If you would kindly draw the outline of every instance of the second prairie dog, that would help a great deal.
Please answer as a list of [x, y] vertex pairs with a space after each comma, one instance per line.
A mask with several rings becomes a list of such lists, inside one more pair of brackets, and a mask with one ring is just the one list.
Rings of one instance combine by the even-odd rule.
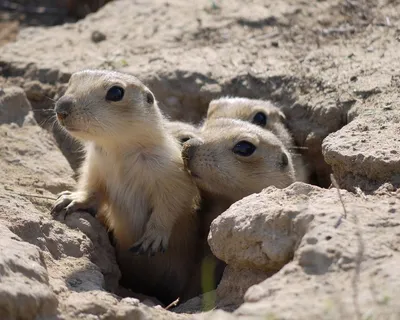
[[[206, 126], [208, 122], [218, 118], [232, 118], [250, 122], [274, 133], [283, 143], [289, 151], [293, 151], [294, 143], [293, 138], [287, 129], [285, 125], [286, 118], [283, 112], [269, 101], [237, 97], [224, 97], [210, 101], [205, 126]], [[298, 181], [307, 182], [307, 173], [303, 162], [300, 156], [293, 154], [293, 161], [296, 173], [296, 180]]]
[[[62, 211], [68, 213], [80, 210], [90, 210], [99, 212], [112, 232], [116, 241], [117, 253], [124, 278], [130, 281], [130, 287], [140, 293], [155, 296], [164, 302], [176, 299], [185, 285], [190, 273], [190, 265], [194, 259], [197, 227], [194, 205], [199, 193], [191, 177], [184, 169], [180, 145], [164, 128], [164, 118], [151, 91], [141, 82], [131, 75], [105, 70], [87, 70], [72, 74], [65, 95], [56, 102], [55, 110], [60, 124], [69, 133], [86, 144], [86, 157], [81, 169], [77, 191], [61, 193], [52, 210], [53, 214]], [[128, 248], [141, 255], [134, 255]], [[154, 256], [148, 258], [144, 253]]]
[[253, 193], [257, 193], [269, 186], [275, 186], [279, 188], [285, 188], [295, 181], [295, 172], [290, 152], [278, 137], [269, 131], [244, 121], [226, 118], [220, 118], [208, 123], [201, 134], [201, 139], [191, 139], [184, 144], [182, 154], [186, 167], [190, 172], [199, 188], [212, 194], [233, 203]]
[[196, 127], [193, 125], [189, 123], [178, 121], [166, 121], [165, 124], [166, 129], [182, 144], [192, 138], [198, 137], [200, 134], [200, 130]]
[[[186, 167], [192, 175], [202, 194], [202, 206], [199, 215], [203, 245], [203, 257], [207, 259], [214, 259], [217, 266], [216, 282], [222, 276], [221, 261], [213, 257], [207, 243], [207, 238], [211, 222], [235, 202], [251, 194], [260, 192], [268, 186], [275, 186], [279, 188], [284, 188], [295, 182], [295, 173], [290, 153], [282, 142], [271, 132], [244, 121], [226, 118], [221, 118], [209, 122], [202, 132], [201, 139], [192, 139], [184, 143], [182, 154]], [[198, 287], [201, 278], [201, 272], [199, 268], [193, 280]]]

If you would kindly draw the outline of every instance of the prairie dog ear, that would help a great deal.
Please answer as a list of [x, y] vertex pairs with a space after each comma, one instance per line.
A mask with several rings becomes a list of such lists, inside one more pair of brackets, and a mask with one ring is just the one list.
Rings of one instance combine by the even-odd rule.
[[209, 104], [208, 110], [207, 113], [207, 118], [213, 117], [212, 116], [212, 114], [221, 107], [222, 104], [220, 100], [218, 99], [213, 99]]

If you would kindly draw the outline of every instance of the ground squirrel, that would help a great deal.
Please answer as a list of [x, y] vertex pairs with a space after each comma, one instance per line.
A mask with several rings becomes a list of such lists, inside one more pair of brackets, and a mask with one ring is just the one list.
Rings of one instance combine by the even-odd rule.
[[165, 120], [159, 109], [153, 93], [134, 76], [117, 72], [101, 70], [85, 70], [73, 74], [64, 95], [56, 102], [55, 109], [59, 123], [71, 135], [86, 144], [86, 157], [81, 169], [77, 190], [73, 192], [64, 192], [60, 194], [52, 209], [53, 215], [63, 210], [67, 214], [80, 209], [101, 212], [116, 241], [117, 254], [123, 276], [123, 282], [135, 291], [156, 297], [163, 302], [167, 303], [177, 298], [186, 282], [190, 272], [190, 265], [195, 253], [193, 246], [196, 241], [197, 224], [194, 206], [198, 195], [198, 191], [192, 179], [183, 166], [180, 145], [164, 127]]
[[[210, 224], [216, 217], [227, 209], [235, 202], [253, 193], [257, 193], [269, 186], [275, 186], [279, 188], [285, 188], [295, 181], [295, 173], [290, 153], [282, 142], [271, 132], [260, 128], [248, 122], [235, 119], [223, 118], [209, 121], [201, 134], [201, 139], [195, 138], [184, 143], [182, 153], [186, 167], [192, 175], [201, 191], [202, 199], [202, 205], [199, 215], [201, 230], [200, 240], [203, 244], [203, 258], [210, 259], [214, 258], [216, 264], [215, 277], [215, 285], [220, 281], [224, 264], [212, 255], [207, 242]], [[201, 272], [199, 268], [193, 279], [193, 287], [198, 286], [201, 279]]]
[[296, 174], [296, 181], [308, 182], [307, 174], [308, 175], [304, 162], [300, 154], [295, 150], [299, 149], [294, 144], [293, 138], [286, 126], [286, 117], [284, 113], [270, 101], [237, 97], [224, 97], [210, 101], [207, 116], [205, 123], [205, 126], [208, 121], [219, 118], [232, 118], [250, 122], [274, 133], [283, 143], [292, 155], [293, 162]]

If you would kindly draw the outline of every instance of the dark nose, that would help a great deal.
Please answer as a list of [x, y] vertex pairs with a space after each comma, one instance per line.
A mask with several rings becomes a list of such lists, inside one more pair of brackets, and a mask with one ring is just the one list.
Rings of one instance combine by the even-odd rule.
[[197, 147], [199, 147], [202, 143], [203, 145], [203, 141], [197, 138], [191, 138], [183, 144], [182, 152], [182, 156], [185, 165], [188, 169], [189, 163], [193, 158], [195, 154]]
[[69, 113], [70, 114], [74, 104], [74, 99], [70, 96], [65, 95], [58, 100], [55, 105], [55, 111], [58, 118], [58, 119], [62, 120], [68, 117]]

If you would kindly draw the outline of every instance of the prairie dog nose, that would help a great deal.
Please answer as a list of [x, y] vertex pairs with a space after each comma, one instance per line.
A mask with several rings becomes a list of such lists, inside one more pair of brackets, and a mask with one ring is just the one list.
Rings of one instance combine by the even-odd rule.
[[201, 145], [203, 144], [203, 141], [197, 138], [191, 138], [183, 144], [182, 153], [182, 157], [185, 165], [187, 168], [190, 161], [194, 157], [196, 149]]
[[55, 111], [58, 119], [61, 120], [62, 120], [68, 117], [69, 113], [70, 114], [75, 102], [75, 100], [70, 96], [63, 96], [56, 102], [55, 107]]

